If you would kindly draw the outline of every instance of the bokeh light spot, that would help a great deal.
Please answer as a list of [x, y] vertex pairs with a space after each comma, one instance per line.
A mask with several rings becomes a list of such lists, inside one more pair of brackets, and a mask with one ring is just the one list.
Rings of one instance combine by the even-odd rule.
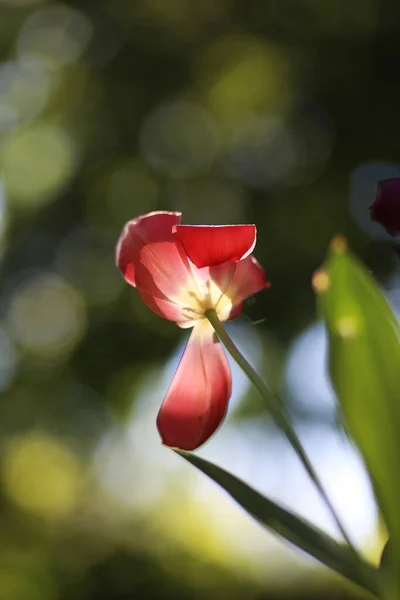
[[61, 66], [76, 61], [82, 54], [89, 42], [92, 34], [92, 26], [90, 20], [80, 12], [66, 5], [60, 4], [54, 4], [53, 6], [44, 8], [33, 13], [25, 22], [20, 32], [17, 46], [20, 56], [36, 56], [56, 66]]
[[33, 118], [40, 112], [45, 105], [49, 95], [50, 89], [50, 83], [49, 78], [40, 61], [34, 60], [26, 60], [22, 59], [18, 61], [9, 61], [0, 65], [0, 132], [6, 132], [10, 131], [18, 125], [24, 123]]
[[107, 200], [110, 212], [120, 222], [132, 218], [132, 201], [134, 198], [136, 211], [140, 214], [150, 211], [156, 205], [159, 194], [159, 186], [147, 167], [138, 161], [132, 161], [118, 167], [111, 175], [109, 180]]
[[40, 205], [52, 200], [67, 182], [74, 172], [77, 155], [77, 150], [72, 139], [66, 130], [56, 126], [41, 124], [18, 132], [7, 141], [1, 150], [0, 163], [2, 167], [6, 189], [11, 200], [22, 207], [30, 207]]
[[315, 414], [322, 413], [332, 415], [335, 404], [335, 395], [327, 374], [327, 340], [324, 326], [318, 322], [301, 333], [291, 346], [287, 359], [285, 373], [286, 384], [291, 397], [302, 410], [311, 411]]
[[82, 226], [71, 232], [59, 245], [55, 261], [55, 269], [72, 284], [84, 295], [85, 301], [89, 307], [106, 305], [113, 302], [125, 288], [125, 282], [116, 268], [114, 252], [115, 240], [100, 236], [97, 231]]
[[55, 361], [68, 355], [79, 342], [84, 334], [86, 325], [86, 312], [82, 297], [71, 285], [54, 275], [45, 273], [39, 273], [26, 279], [16, 290], [12, 299], [8, 319], [13, 336], [26, 351], [46, 360]]
[[355, 316], [351, 315], [344, 315], [337, 320], [336, 324], [336, 328], [338, 333], [342, 338], [346, 339], [350, 339], [355, 338], [359, 330], [359, 321]]
[[229, 128], [234, 124], [242, 121], [243, 116], [267, 111], [279, 114], [285, 114], [292, 98], [294, 78], [290, 71], [288, 58], [282, 50], [276, 46], [267, 44], [253, 37], [239, 36], [229, 36], [210, 46], [201, 62], [200, 70], [203, 82], [210, 82], [206, 92], [207, 104], [215, 116], [225, 125]]
[[143, 125], [141, 132], [141, 144], [142, 150], [147, 160], [156, 170], [173, 175], [187, 175], [205, 168], [214, 160], [219, 148], [219, 134], [217, 126], [211, 114], [198, 105], [186, 102], [172, 102], [161, 105], [149, 114]]
[[289, 129], [282, 120], [276, 117], [267, 115], [260, 117], [253, 117], [243, 122], [235, 135], [231, 151], [231, 156], [234, 168], [241, 178], [256, 187], [268, 187], [284, 181], [289, 178], [296, 163], [296, 153], [291, 134]]
[[329, 287], [330, 279], [327, 271], [321, 268], [317, 270], [314, 274], [312, 278], [312, 283], [313, 289], [315, 293], [320, 294], [326, 293]]
[[123, 223], [131, 219], [133, 215], [142, 214], [157, 209], [160, 192], [160, 188], [157, 175], [150, 166], [140, 159], [127, 157], [124, 161], [119, 158], [102, 166], [99, 176], [90, 180], [86, 197], [87, 219], [94, 225], [108, 232], [114, 237]]
[[11, 438], [6, 445], [2, 460], [2, 474], [4, 489], [9, 498], [22, 509], [42, 517], [56, 518], [66, 516], [75, 506], [77, 502], [81, 485], [81, 476], [78, 462], [72, 451], [61, 442], [43, 433], [30, 433], [19, 437]]

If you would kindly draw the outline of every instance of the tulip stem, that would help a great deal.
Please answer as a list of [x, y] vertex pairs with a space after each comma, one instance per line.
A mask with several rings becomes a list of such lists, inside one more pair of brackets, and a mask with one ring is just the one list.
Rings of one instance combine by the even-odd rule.
[[276, 423], [283, 431], [302, 463], [309, 476], [314, 483], [324, 501], [344, 539], [358, 559], [358, 554], [343, 526], [340, 519], [306, 453], [284, 409], [284, 405], [278, 395], [272, 390], [267, 385], [260, 376], [244, 357], [238, 349], [225, 329], [219, 319], [215, 309], [208, 309], [205, 314], [207, 318], [213, 327], [219, 339], [229, 353], [253, 384], [267, 404]]

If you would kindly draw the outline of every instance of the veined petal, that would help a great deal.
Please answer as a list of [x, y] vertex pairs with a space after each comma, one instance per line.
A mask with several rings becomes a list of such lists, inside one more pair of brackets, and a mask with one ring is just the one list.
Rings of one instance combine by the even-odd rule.
[[255, 246], [256, 240], [256, 229], [255, 225], [239, 225], [205, 226], [177, 225], [174, 229], [178, 238], [190, 260], [199, 268], [210, 266], [218, 265], [228, 261], [236, 262], [250, 255]]
[[174, 237], [172, 231], [173, 227], [180, 223], [181, 213], [164, 211], [157, 211], [140, 216], [130, 221], [125, 225], [118, 242], [116, 250], [116, 262], [118, 267], [130, 285], [136, 286], [135, 275], [135, 266], [139, 259], [141, 249], [147, 244], [157, 242], [174, 242]]
[[161, 295], [161, 293], [157, 296], [146, 292], [142, 288], [138, 287], [138, 291], [141, 298], [151, 311], [160, 317], [175, 322], [180, 328], [190, 328], [197, 322], [190, 313], [183, 310], [181, 305], [178, 304]]
[[161, 438], [166, 445], [186, 450], [194, 450], [206, 441], [216, 430], [224, 418], [231, 393], [231, 374], [227, 357], [210, 324], [205, 320], [196, 324], [184, 352], [173, 380], [158, 414], [157, 425]]
[[220, 301], [216, 308], [221, 321], [236, 318], [241, 312], [243, 301], [263, 289], [269, 288], [270, 284], [267, 279], [264, 270], [254, 256], [249, 256], [236, 264], [235, 272]]
[[127, 281], [137, 288], [143, 300], [151, 310], [160, 316], [169, 320], [180, 322], [180, 326], [185, 326], [197, 317], [195, 311], [199, 308], [197, 298], [199, 294], [192, 271], [189, 267], [188, 259], [172, 231], [174, 226], [180, 221], [180, 213], [166, 212], [153, 212], [128, 222], [121, 235], [117, 248], [117, 264]]
[[136, 287], [145, 301], [147, 296], [158, 298], [167, 299], [181, 307], [185, 312], [192, 311], [191, 317], [195, 317], [195, 311], [200, 309], [199, 299], [202, 295], [192, 270], [189, 266], [187, 258], [175, 241], [149, 243], [139, 251], [139, 259], [135, 266], [135, 273]]
[[237, 263], [229, 261], [215, 266], [198, 269], [193, 264], [192, 267], [197, 281], [203, 282], [202, 285], [206, 292], [210, 306], [215, 307], [218, 303], [231, 282], [236, 269]]

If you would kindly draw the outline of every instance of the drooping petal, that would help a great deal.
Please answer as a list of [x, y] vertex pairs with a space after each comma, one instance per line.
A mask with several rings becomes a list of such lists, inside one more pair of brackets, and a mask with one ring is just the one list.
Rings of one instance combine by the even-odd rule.
[[[235, 318], [240, 315], [243, 301], [260, 291], [269, 288], [270, 284], [266, 277], [264, 270], [254, 256], [250, 256], [237, 263], [235, 272], [220, 301], [216, 308], [221, 321]], [[212, 277], [212, 269], [210, 273]]]
[[146, 244], [157, 242], [174, 242], [172, 230], [174, 226], [180, 223], [181, 213], [164, 211], [148, 213], [130, 221], [125, 225], [118, 242], [116, 250], [116, 262], [118, 267], [128, 282], [134, 286], [136, 285], [135, 276], [135, 266], [139, 259], [140, 251]]
[[255, 246], [256, 240], [256, 229], [255, 225], [235, 225], [213, 226], [202, 226], [176, 225], [176, 235], [190, 260], [199, 268], [210, 266], [218, 265], [228, 261], [236, 262], [250, 255]]
[[207, 321], [200, 321], [194, 328], [170, 387], [160, 409], [157, 419], [157, 425], [161, 438], [166, 445], [186, 450], [194, 450], [206, 441], [216, 430], [224, 418], [231, 393], [231, 374], [229, 365], [226, 355], [211, 326]]

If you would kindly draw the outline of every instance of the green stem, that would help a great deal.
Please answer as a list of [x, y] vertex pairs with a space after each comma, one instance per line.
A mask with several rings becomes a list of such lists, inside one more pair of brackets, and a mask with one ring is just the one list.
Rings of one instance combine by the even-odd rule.
[[318, 490], [346, 542], [358, 558], [357, 552], [343, 526], [337, 513], [328, 496], [301, 443], [284, 410], [283, 404], [277, 394], [272, 390], [268, 386], [240, 352], [223, 326], [217, 315], [215, 309], [208, 309], [205, 314], [207, 318], [213, 327], [221, 342], [229, 353], [253, 384], [267, 404], [278, 426], [282, 429], [290, 443], [296, 452], [305, 469]]

